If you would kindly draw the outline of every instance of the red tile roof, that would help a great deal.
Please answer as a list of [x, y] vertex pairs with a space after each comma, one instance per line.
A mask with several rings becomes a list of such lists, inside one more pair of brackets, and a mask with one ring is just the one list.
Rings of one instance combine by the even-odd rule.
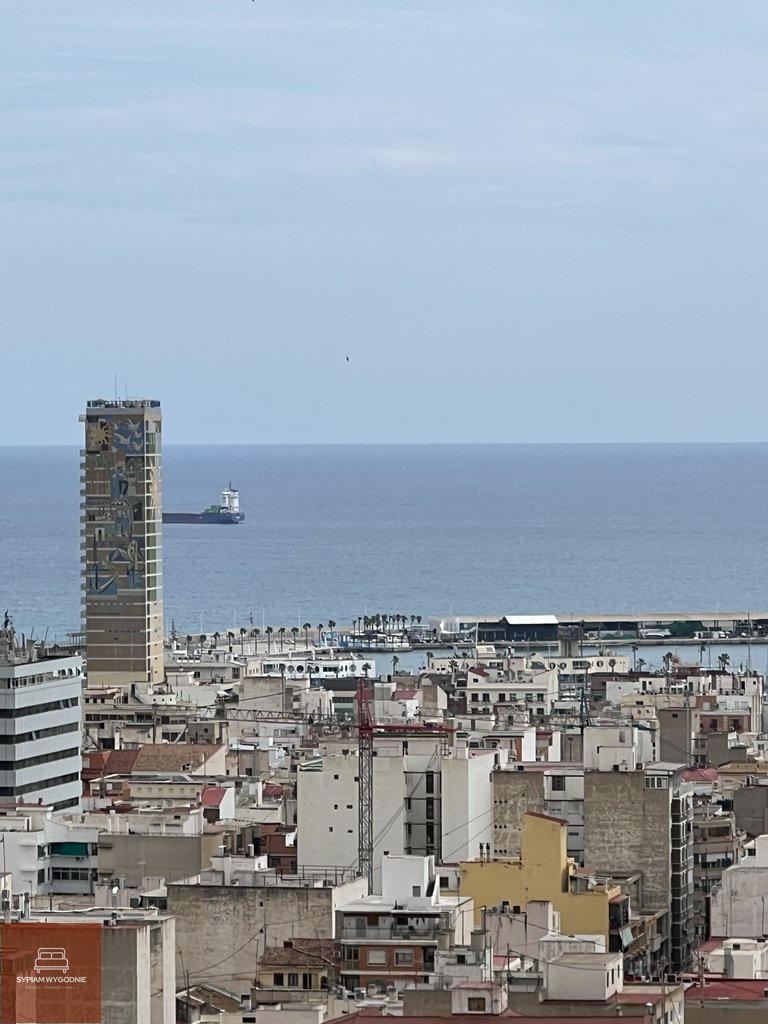
[[565, 819], [556, 817], [539, 812], [525, 810], [524, 815], [526, 816], [530, 816], [567, 826], [570, 823]]
[[200, 799], [202, 805], [208, 807], [220, 807], [226, 793], [226, 788], [222, 787], [208, 787], [201, 792]]
[[106, 764], [105, 769], [106, 774], [115, 774], [120, 775], [127, 774], [131, 774], [133, 770], [140, 753], [140, 749], [122, 749], [110, 751]]
[[697, 984], [690, 986], [685, 993], [685, 1001], [716, 1000], [727, 999], [733, 1001], [745, 1001], [768, 1000], [765, 993], [768, 988], [768, 982], [764, 980], [740, 979], [723, 979], [712, 981], [707, 981], [703, 988]]
[[717, 769], [711, 768], [688, 768], [683, 773], [683, 778], [685, 781], [698, 782], [715, 782], [718, 778], [718, 773]]

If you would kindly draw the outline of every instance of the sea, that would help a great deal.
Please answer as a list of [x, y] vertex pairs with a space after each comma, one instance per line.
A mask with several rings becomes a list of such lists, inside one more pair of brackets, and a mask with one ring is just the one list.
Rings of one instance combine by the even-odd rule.
[[[163, 452], [164, 508], [173, 511], [198, 511], [216, 501], [228, 483], [239, 489], [246, 520], [239, 526], [172, 525], [163, 529], [165, 623], [183, 634], [238, 628], [347, 622], [374, 613], [452, 617], [468, 615], [768, 609], [765, 532], [768, 513], [768, 444], [169, 446]], [[80, 628], [79, 529], [79, 450], [63, 447], [0, 447], [0, 612], [8, 608], [19, 631], [56, 639]]]

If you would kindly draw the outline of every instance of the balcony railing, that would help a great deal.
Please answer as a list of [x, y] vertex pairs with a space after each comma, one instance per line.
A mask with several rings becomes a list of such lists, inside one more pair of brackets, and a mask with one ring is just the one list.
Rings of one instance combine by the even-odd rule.
[[359, 942], [374, 941], [393, 941], [414, 940], [437, 941], [437, 925], [417, 926], [403, 926], [399, 925], [383, 926], [367, 926], [361, 929], [359, 926], [342, 924], [339, 937], [343, 941], [355, 941]]

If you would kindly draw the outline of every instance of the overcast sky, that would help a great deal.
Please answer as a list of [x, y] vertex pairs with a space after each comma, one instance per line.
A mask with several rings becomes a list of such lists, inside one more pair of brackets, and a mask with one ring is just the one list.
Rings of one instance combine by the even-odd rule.
[[767, 440], [766, 264], [768, 168], [768, 5], [762, 0], [422, 0], [123, 0], [0, 0], [0, 443], [79, 443], [78, 414], [86, 399], [121, 393], [162, 399], [167, 442]]

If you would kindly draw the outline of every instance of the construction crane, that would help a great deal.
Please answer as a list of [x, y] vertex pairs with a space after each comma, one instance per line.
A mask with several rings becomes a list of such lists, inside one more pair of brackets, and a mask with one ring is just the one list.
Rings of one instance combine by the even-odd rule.
[[358, 818], [358, 871], [367, 879], [369, 894], [373, 892], [373, 866], [374, 844], [373, 823], [374, 807], [373, 784], [374, 736], [399, 737], [429, 736], [440, 735], [445, 743], [453, 729], [444, 725], [425, 722], [412, 724], [404, 723], [379, 724], [375, 722], [370, 708], [371, 688], [369, 679], [361, 679], [358, 684], [356, 700], [359, 765], [358, 775], [359, 783]]

